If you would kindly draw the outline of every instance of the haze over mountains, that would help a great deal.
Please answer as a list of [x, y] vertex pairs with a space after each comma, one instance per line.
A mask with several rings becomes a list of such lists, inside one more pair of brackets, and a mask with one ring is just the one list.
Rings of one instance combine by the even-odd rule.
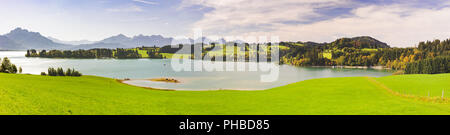
[[3, 49], [8, 50], [6, 49], [12, 50], [16, 50], [25, 49], [25, 47], [20, 44], [17, 43], [5, 36], [0, 36], [0, 49]]
[[56, 38], [55, 38], [48, 36], [50, 37], [46, 37], [56, 43], [66, 44], [73, 45], [87, 44], [91, 44], [97, 42], [95, 41], [84, 40], [74, 41], [66, 41], [60, 40]]
[[141, 35], [135, 36], [131, 38], [121, 34], [99, 41], [89, 41], [85, 40], [79, 41], [65, 41], [59, 40], [55, 38], [50, 37], [46, 37], [37, 32], [33, 32], [25, 29], [17, 28], [4, 35], [0, 35], [0, 50], [15, 50], [38, 49], [66, 49], [70, 50], [77, 49], [107, 48], [130, 48], [142, 46], [162, 46], [171, 44], [174, 38], [166, 38], [162, 36], [158, 35], [154, 35], [150, 36]]
[[119, 34], [119, 35], [107, 38], [103, 40], [90, 44], [82, 44], [78, 46], [74, 47], [77, 49], [96, 48], [131, 48], [143, 46], [156, 46], [160, 47], [166, 45], [170, 45], [173, 40], [173, 38], [166, 38], [162, 36], [158, 35], [147, 36], [141, 35], [135, 36], [131, 38], [126, 36], [122, 34]]
[[[38, 32], [34, 32], [21, 28], [17, 28], [4, 35], [0, 35], [0, 50], [19, 50], [36, 49], [40, 50], [45, 49], [73, 50], [80, 49], [107, 48], [111, 49], [118, 48], [132, 48], [144, 46], [154, 46], [161, 47], [166, 45], [175, 44], [190, 44], [194, 43], [194, 40], [189, 38], [183, 39], [176, 39], [169, 37], [164, 37], [160, 35], [155, 35], [149, 36], [143, 35], [139, 35], [132, 37], [128, 37], [122, 34], [121, 34], [104, 39], [100, 41], [89, 41], [85, 40], [79, 41], [65, 41], [59, 40], [55, 38], [50, 37], [46, 37], [42, 35]], [[380, 48], [388, 48], [389, 46], [385, 43], [379, 41], [373, 38], [366, 36], [362, 37], [348, 38], [342, 38], [335, 41], [331, 43], [342, 42], [347, 43], [350, 45], [356, 43], [363, 43], [363, 45], [368, 44], [375, 44], [380, 46]], [[219, 42], [223, 43], [228, 42], [223, 39], [213, 40], [206, 38], [200, 38], [196, 40], [204, 43]], [[319, 45], [322, 43], [307, 42], [305, 43], [311, 44], [315, 44]], [[234, 41], [228, 41], [229, 42], [233, 42], [242, 43], [243, 41], [238, 40]]]

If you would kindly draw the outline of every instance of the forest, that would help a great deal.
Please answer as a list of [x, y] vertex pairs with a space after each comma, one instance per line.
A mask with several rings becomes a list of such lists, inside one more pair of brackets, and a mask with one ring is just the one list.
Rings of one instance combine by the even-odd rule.
[[[69, 50], [54, 50], [46, 51], [28, 50], [26, 56], [31, 57], [60, 58], [115, 58], [119, 59], [142, 58], [164, 59], [176, 53], [183, 54], [191, 59], [215, 60], [219, 58], [224, 61], [238, 61], [238, 57], [242, 58], [246, 61], [250, 61], [250, 57], [255, 58], [259, 63], [260, 57], [270, 56], [271, 51], [274, 47], [278, 47], [279, 51], [279, 63], [297, 66], [364, 66], [368, 67], [379, 66], [401, 71], [408, 74], [422, 74], [449, 73], [449, 67], [448, 62], [450, 55], [450, 39], [441, 41], [439, 40], [420, 42], [416, 47], [402, 48], [393, 48], [386, 44], [368, 36], [362, 36], [364, 37], [342, 38], [330, 43], [298, 42], [281, 42], [278, 44], [267, 43], [264, 47], [259, 44], [250, 44], [246, 43], [242, 44], [233, 43], [219, 44], [214, 43], [208, 44], [182, 45], [175, 47], [169, 45], [161, 47], [141, 47], [129, 49], [118, 48], [114, 49]], [[194, 50], [201, 50], [201, 53], [194, 53]], [[272, 61], [271, 57], [267, 57], [267, 61]], [[226, 50], [229, 48], [233, 50]]]
[[449, 73], [448, 69], [450, 68], [448, 64], [450, 53], [450, 39], [442, 41], [439, 40], [420, 42], [417, 47], [403, 48], [392, 48], [369, 37], [358, 37], [360, 38], [347, 39], [349, 38], [339, 39], [332, 43], [328, 44], [310, 45], [298, 42], [299, 43], [286, 42], [288, 43], [280, 43], [280, 46], [286, 46], [290, 48], [288, 49], [281, 50], [280, 63], [301, 66], [365, 66], [369, 67], [376, 66], [382, 66], [396, 70], [404, 71], [408, 74], [420, 74]]
[[141, 47], [139, 48], [125, 49], [121, 48], [113, 49], [106, 49], [98, 48], [100, 49], [80, 50], [49, 50], [51, 51], [44, 50], [38, 51], [34, 49], [28, 50], [25, 56], [28, 57], [32, 57], [55, 58], [87, 58], [85, 59], [94, 58], [108, 58], [127, 59], [148, 58], [163, 59], [164, 57], [159, 52], [160, 48], [154, 47]]

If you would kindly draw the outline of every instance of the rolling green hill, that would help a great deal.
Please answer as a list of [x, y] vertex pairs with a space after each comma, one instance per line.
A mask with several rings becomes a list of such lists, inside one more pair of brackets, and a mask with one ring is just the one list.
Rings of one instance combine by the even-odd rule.
[[239, 114], [243, 115], [252, 114], [270, 115], [281, 114], [305, 115], [336, 114], [367, 114], [371, 115], [386, 114], [450, 114], [450, 104], [430, 101], [424, 101], [393, 94], [388, 90], [399, 91], [406, 89], [415, 89], [419, 90], [426, 89], [439, 91], [445, 88], [449, 88], [450, 74], [393, 76], [379, 78], [359, 77], [314, 79], [300, 82], [264, 91], [160, 91], [141, 88], [119, 83], [112, 79], [92, 76], [74, 77], [56, 77], [29, 75], [9, 74], [0, 73], [0, 114], [61, 114], [65, 115], [76, 114], [88, 115], [95, 114], [122, 114], [126, 115], [149, 114], [171, 114], [180, 115], [189, 114], [194, 115], [207, 114], [217, 114], [221, 115], [230, 114]]
[[362, 37], [344, 38], [338, 39], [328, 45], [332, 46], [332, 47], [341, 49], [345, 47], [352, 47], [361, 49], [366, 48], [376, 49], [377, 48], [390, 48], [390, 46], [374, 38], [367, 36], [360, 36]]

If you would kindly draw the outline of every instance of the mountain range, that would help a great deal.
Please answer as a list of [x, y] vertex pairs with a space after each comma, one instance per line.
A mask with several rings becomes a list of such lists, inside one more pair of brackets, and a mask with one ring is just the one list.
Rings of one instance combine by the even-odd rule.
[[[85, 40], [79, 41], [64, 41], [51, 37], [46, 37], [42, 35], [38, 32], [34, 32], [21, 28], [17, 28], [4, 35], [0, 35], [0, 50], [15, 50], [38, 49], [38, 50], [45, 49], [50, 49], [71, 50], [82, 49], [105, 48], [133, 48], [143, 46], [154, 46], [161, 47], [166, 45], [175, 44], [191, 44], [195, 41], [202, 41], [203, 43], [220, 42], [224, 43], [227, 42], [225, 39], [213, 40], [204, 37], [196, 40], [190, 38], [180, 39], [176, 39], [169, 37], [164, 37], [160, 35], [153, 35], [149, 36], [143, 35], [139, 35], [132, 37], [128, 37], [122, 34], [121, 34], [104, 39], [100, 41], [89, 41]], [[342, 38], [335, 41], [329, 44], [345, 45], [348, 46], [356, 46], [360, 45], [365, 46], [376, 46], [376, 48], [390, 48], [387, 44], [370, 37], [364, 36], [365, 37], [346, 38]], [[238, 40], [234, 41], [228, 41], [229, 42], [233, 42], [242, 43], [243, 41]], [[317, 44], [319, 45], [324, 43], [322, 43], [306, 42], [312, 44]]]
[[173, 42], [173, 38], [166, 38], [162, 36], [158, 35], [147, 36], [141, 35], [135, 36], [131, 38], [126, 36], [122, 34], [118, 34], [120, 35], [110, 37], [100, 41], [89, 44], [82, 44], [75, 47], [73, 48], [75, 49], [79, 49], [100, 48], [131, 48], [143, 46], [156, 46], [160, 47], [165, 45], [169, 45]]
[[41, 35], [40, 33], [36, 32], [32, 32], [25, 29], [17, 28], [13, 30], [9, 33], [2, 36], [7, 38], [2, 38], [0, 42], [6, 44], [0, 44], [0, 48], [2, 49], [6, 49], [10, 50], [15, 49], [32, 49], [30, 48], [37, 49], [57, 49], [68, 48], [71, 46], [64, 44], [56, 43], [49, 39]]

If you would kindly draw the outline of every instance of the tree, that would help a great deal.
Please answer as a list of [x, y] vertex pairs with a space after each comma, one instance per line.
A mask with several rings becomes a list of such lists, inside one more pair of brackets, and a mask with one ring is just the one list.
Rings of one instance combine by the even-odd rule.
[[65, 76], [64, 70], [61, 68], [57, 68], [57, 76]]
[[72, 76], [78, 77], [83, 75], [82, 74], [75, 70], [73, 70], [74, 72], [72, 74]]
[[10, 71], [10, 73], [17, 73], [18, 69], [17, 71], [17, 68], [15, 64], [12, 64]]
[[17, 69], [14, 64], [13, 65], [7, 57], [5, 57], [2, 62], [0, 68], [0, 72], [7, 73], [16, 73], [17, 71]]
[[421, 60], [414, 62], [409, 63], [406, 65], [405, 72], [407, 74], [430, 74], [445, 73], [449, 73], [449, 65], [448, 63], [450, 59], [450, 57], [446, 56], [448, 57], [440, 57], [432, 58]]
[[27, 50], [27, 54], [24, 56], [29, 57], [31, 56], [30, 50]]
[[337, 64], [342, 66], [343, 64], [344, 66], [345, 60], [345, 56], [340, 56], [336, 61]]
[[[50, 76], [73, 76], [78, 77], [83, 75], [78, 71], [76, 71], [75, 69], [71, 69], [69, 68], [65, 73], [63, 69], [64, 68], [56, 68], [58, 69], [52, 68], [48, 68], [48, 74]], [[47, 74], [44, 73], [46, 72], [42, 72], [41, 75], [47, 75]]]
[[65, 75], [68, 76], [72, 76], [72, 70], [69, 68], [68, 68]]
[[53, 68], [48, 68], [48, 75], [51, 76], [57, 76], [57, 71]]

